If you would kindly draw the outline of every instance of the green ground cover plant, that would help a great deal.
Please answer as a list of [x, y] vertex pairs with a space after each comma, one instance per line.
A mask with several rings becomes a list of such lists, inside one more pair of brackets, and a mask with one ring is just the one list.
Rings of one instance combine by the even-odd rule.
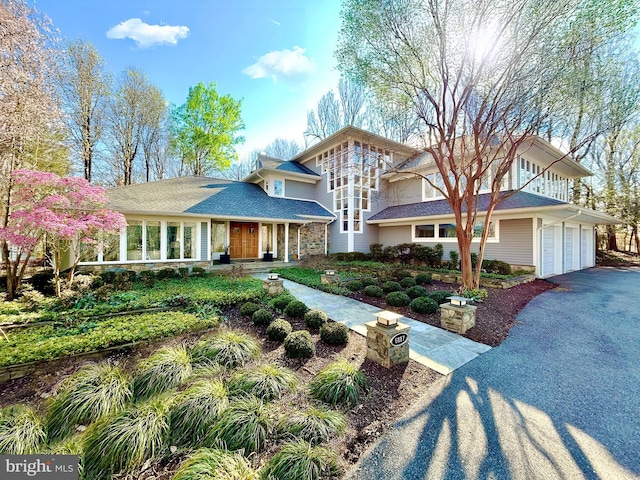
[[135, 315], [127, 315], [109, 318], [98, 322], [87, 322], [71, 327], [48, 325], [29, 328], [12, 330], [7, 333], [8, 342], [4, 342], [0, 351], [0, 367], [44, 360], [49, 360], [130, 343], [143, 340], [151, 340], [179, 335], [184, 333], [200, 331], [218, 326], [220, 320], [216, 317], [200, 318], [192, 314], [177, 312], [160, 312]]
[[319, 290], [340, 295], [348, 295], [351, 291], [347, 288], [332, 284], [322, 284], [321, 280], [322, 270], [305, 267], [289, 267], [285, 268], [272, 269], [275, 273], [279, 273], [281, 277]]

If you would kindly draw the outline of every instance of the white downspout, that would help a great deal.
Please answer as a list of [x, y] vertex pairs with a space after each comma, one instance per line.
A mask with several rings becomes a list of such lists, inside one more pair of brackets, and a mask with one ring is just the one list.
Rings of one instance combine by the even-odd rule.
[[284, 262], [289, 262], [289, 222], [285, 222], [284, 227], [285, 225], [284, 246]]

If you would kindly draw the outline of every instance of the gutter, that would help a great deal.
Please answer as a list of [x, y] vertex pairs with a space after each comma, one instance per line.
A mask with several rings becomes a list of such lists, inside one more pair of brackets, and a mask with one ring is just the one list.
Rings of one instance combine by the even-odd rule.
[[562, 223], [572, 219], [582, 214], [582, 209], [579, 209], [576, 214], [570, 216], [553, 222], [545, 225], [540, 226], [542, 227], [537, 227], [536, 233], [539, 233], [542, 229]]

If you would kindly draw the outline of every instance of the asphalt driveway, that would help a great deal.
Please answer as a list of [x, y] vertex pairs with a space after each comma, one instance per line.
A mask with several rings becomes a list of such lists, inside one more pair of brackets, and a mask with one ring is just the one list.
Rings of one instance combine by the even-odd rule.
[[517, 318], [518, 324], [504, 343], [458, 369], [435, 386], [396, 424], [394, 429], [365, 454], [346, 477], [352, 479], [447, 479], [640, 479], [640, 269], [595, 268], [552, 278], [561, 286], [534, 299]]

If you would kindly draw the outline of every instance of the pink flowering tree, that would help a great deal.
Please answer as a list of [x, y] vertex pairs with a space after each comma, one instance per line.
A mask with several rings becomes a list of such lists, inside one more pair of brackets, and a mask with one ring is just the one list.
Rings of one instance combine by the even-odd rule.
[[77, 264], [80, 259], [80, 248], [93, 248], [98, 252], [101, 247], [101, 236], [118, 232], [127, 225], [124, 216], [119, 213], [104, 208], [107, 201], [106, 189], [98, 186], [91, 186], [85, 179], [76, 177], [61, 177], [52, 173], [28, 170], [16, 170], [12, 176], [12, 192], [6, 225], [0, 228], [0, 235], [7, 274], [7, 299], [15, 298], [29, 261], [39, 246], [45, 246], [50, 255], [53, 268], [56, 294], [60, 296], [61, 284], [60, 270], [63, 253], [71, 251], [72, 264], [67, 277], [68, 282], [72, 280]]

